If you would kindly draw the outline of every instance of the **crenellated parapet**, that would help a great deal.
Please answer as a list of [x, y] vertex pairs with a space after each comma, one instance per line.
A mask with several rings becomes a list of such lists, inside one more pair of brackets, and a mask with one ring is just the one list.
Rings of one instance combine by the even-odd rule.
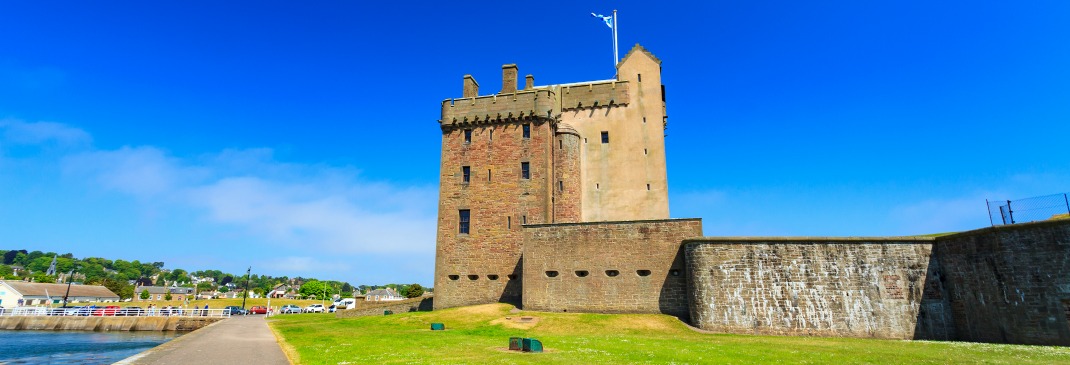
[[600, 107], [605, 107], [615, 105], [627, 105], [629, 102], [629, 81], [607, 80], [597, 82], [578, 84], [561, 85], [557, 88], [561, 96], [561, 110], [567, 110]]
[[442, 102], [442, 116], [439, 121], [444, 131], [452, 129], [476, 125], [542, 118], [553, 119], [560, 113], [556, 106], [554, 91], [547, 89], [517, 91], [512, 93], [456, 99], [447, 99]]

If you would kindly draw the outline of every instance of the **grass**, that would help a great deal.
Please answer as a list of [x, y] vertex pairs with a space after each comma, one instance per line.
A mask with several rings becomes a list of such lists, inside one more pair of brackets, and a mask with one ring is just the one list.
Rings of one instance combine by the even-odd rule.
[[[530, 364], [700, 364], [705, 363], [728, 364], [772, 363], [813, 364], [897, 364], [901, 363], [922, 364], [1070, 364], [1070, 348], [1058, 347], [840, 338], [751, 336], [701, 333], [691, 330], [673, 317], [662, 315], [616, 314], [584, 314], [511, 311], [513, 307], [503, 304], [492, 304], [434, 311], [345, 319], [313, 314], [303, 314], [273, 317], [270, 324], [294, 362], [300, 364], [351, 364], [374, 363], [397, 364]], [[539, 354], [522, 353], [507, 351], [509, 337], [533, 337], [541, 340], [547, 352]], [[429, 331], [432, 322], [445, 323], [447, 331]], [[530, 322], [518, 322], [519, 317], [534, 317]]]

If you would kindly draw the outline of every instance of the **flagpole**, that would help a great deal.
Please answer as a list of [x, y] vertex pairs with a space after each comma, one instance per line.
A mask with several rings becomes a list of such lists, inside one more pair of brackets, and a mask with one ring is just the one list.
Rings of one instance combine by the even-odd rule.
[[613, 41], [614, 63], [614, 67], [616, 70], [616, 67], [619, 62], [619, 56], [617, 38], [617, 30], [618, 26], [617, 19], [617, 11], [615, 8], [613, 11]]

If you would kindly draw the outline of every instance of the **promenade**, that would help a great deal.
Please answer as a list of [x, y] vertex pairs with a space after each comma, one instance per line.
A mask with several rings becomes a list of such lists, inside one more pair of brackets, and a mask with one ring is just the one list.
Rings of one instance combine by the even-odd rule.
[[263, 316], [236, 316], [213, 324], [116, 363], [117, 364], [141, 364], [172, 365], [196, 363], [201, 364], [224, 364], [228, 365], [241, 364], [276, 365], [286, 365], [290, 364], [269, 328]]

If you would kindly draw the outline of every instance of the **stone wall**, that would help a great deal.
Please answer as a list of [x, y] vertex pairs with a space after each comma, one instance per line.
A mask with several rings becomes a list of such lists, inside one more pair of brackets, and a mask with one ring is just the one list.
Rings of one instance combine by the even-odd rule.
[[685, 241], [684, 248], [689, 279], [691, 322], [699, 328], [720, 332], [772, 335], [806, 335], [914, 339], [917, 318], [930, 268], [932, 238], [825, 238], [817, 237], [779, 238], [704, 238]]
[[561, 110], [578, 109], [613, 105], [624, 104], [628, 104], [630, 100], [628, 91], [629, 85], [629, 81], [614, 81], [595, 82], [584, 84], [573, 84], [560, 87], [559, 92], [561, 95]]
[[357, 308], [338, 311], [335, 312], [336, 318], [351, 318], [369, 316], [384, 315], [385, 311], [390, 311], [394, 313], [403, 313], [421, 311], [431, 311], [433, 307], [433, 297], [424, 297], [420, 298], [407, 299], [399, 301], [375, 302], [369, 302], [359, 303]]
[[967, 341], [1053, 345], [1070, 345], [1070, 219], [987, 228], [938, 238], [934, 249], [941, 266], [946, 295], [954, 318], [956, 339]]
[[665, 220], [532, 225], [524, 227], [523, 271], [524, 275], [523, 308], [527, 310], [569, 312], [624, 313], [666, 313], [686, 320], [688, 315], [686, 285], [680, 243], [683, 239], [702, 235], [701, 219], [675, 219]]
[[443, 128], [447, 128], [453, 125], [460, 125], [476, 123], [492, 123], [531, 117], [550, 118], [557, 115], [555, 95], [549, 89], [537, 89], [512, 93], [457, 99], [448, 99], [442, 102], [442, 112], [440, 122]]

